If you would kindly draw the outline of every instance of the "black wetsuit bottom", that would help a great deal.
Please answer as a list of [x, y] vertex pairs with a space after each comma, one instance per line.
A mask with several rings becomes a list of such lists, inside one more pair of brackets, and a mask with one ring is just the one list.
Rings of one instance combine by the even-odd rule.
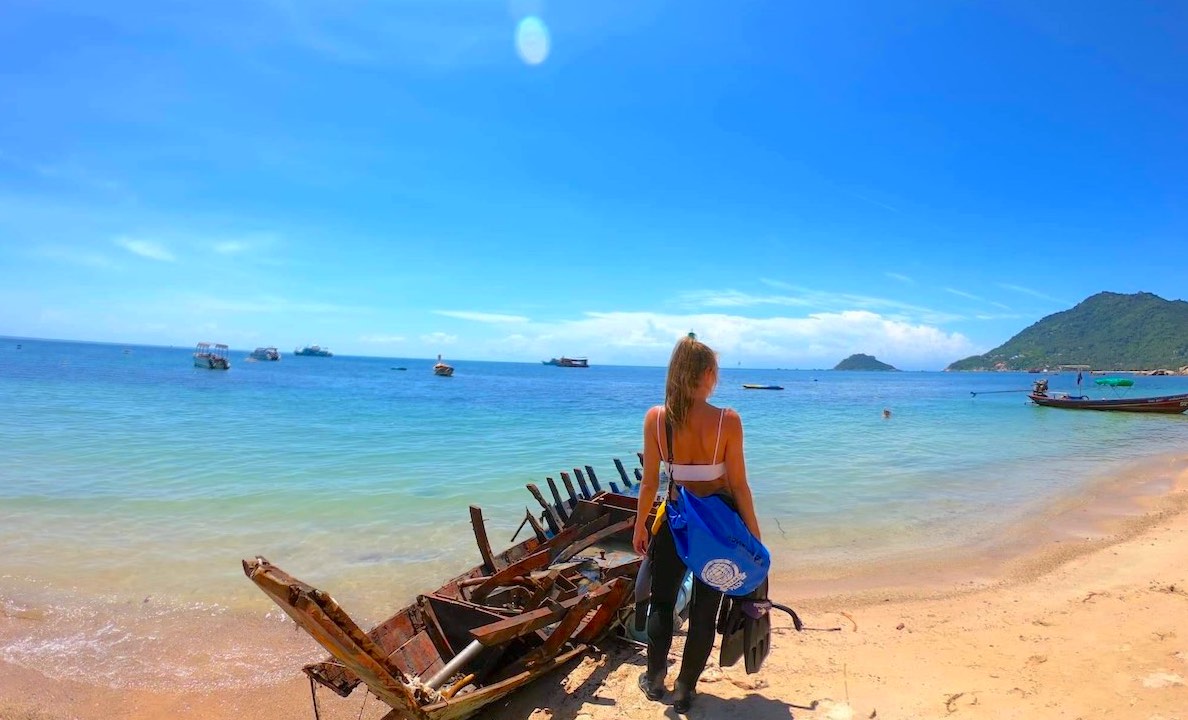
[[[667, 656], [671, 647], [674, 629], [674, 610], [679, 590], [686, 572], [686, 566], [677, 553], [673, 536], [665, 519], [652, 541], [651, 556], [651, 590], [650, 609], [647, 624], [648, 648], [648, 679], [653, 680], [662, 678], [667, 671]], [[687, 635], [677, 682], [687, 688], [693, 688], [705, 667], [712, 648], [722, 593], [704, 583], [695, 576], [689, 607]]]

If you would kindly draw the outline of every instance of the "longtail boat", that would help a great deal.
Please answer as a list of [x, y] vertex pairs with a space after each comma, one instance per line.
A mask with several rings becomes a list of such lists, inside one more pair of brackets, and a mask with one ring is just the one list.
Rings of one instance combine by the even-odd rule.
[[[1048, 380], [1042, 379], [1036, 381], [1029, 397], [1037, 405], [1070, 409], [1176, 414], [1188, 411], [1188, 394], [1182, 394], [1141, 398], [1118, 397], [1106, 399], [1092, 399], [1085, 396], [1074, 396], [1064, 393], [1048, 394]], [[1128, 388], [1134, 386], [1134, 381], [1126, 378], [1100, 378], [1095, 380], [1095, 384], [1112, 388]]]
[[1028, 395], [1036, 405], [1069, 409], [1175, 414], [1188, 411], [1188, 394], [1184, 394], [1139, 398], [1093, 399], [1082, 397], [1041, 395], [1033, 392]]
[[527, 488], [542, 508], [539, 521], [529, 509], [519, 530], [530, 524], [534, 535], [495, 555], [491, 550], [480, 508], [470, 506], [472, 525], [482, 562], [423, 596], [366, 632], [328, 594], [293, 577], [261, 557], [242, 561], [245, 574], [295, 621], [330, 653], [330, 658], [303, 667], [313, 690], [315, 681], [345, 698], [361, 683], [393, 709], [384, 720], [461, 720], [584, 652], [591, 645], [623, 625], [632, 609], [635, 578], [642, 560], [630, 547], [637, 506], [631, 481], [620, 460], [614, 460], [624, 486], [603, 490], [590, 466], [575, 470], [577, 489], [567, 472], [561, 473], [565, 498], [552, 478], [546, 478], [553, 501], [549, 502], [534, 483]]

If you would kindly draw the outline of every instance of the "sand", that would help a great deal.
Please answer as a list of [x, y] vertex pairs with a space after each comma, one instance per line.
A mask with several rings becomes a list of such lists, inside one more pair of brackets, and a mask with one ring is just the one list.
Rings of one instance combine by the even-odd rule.
[[[711, 659], [689, 718], [844, 720], [851, 718], [1084, 719], [1188, 720], [1188, 456], [1154, 459], [1129, 476], [1065, 502], [974, 555], [919, 559], [901, 566], [847, 570], [831, 577], [781, 575], [774, 580], [772, 597], [794, 605], [809, 626], [842, 630], [795, 632], [784, 615], [776, 614], [772, 653], [760, 674], [746, 675], [741, 665], [721, 670]], [[0, 720], [211, 718], [233, 720], [312, 717], [309, 686], [294, 663], [292, 680], [249, 689], [213, 692], [161, 689], [113, 689], [46, 677], [34, 670], [0, 663]], [[645, 700], [635, 684], [644, 662], [641, 649], [612, 642], [486, 711], [481, 717], [515, 720], [606, 720], [677, 717], [669, 705]], [[358, 693], [344, 700], [323, 689], [318, 693], [322, 718], [380, 718], [385, 709], [381, 702]], [[21, 619], [0, 617], [0, 634], [12, 632]]]

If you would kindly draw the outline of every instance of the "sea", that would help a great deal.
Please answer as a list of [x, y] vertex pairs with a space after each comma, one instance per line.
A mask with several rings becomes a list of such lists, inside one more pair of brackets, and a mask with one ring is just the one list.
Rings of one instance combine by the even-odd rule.
[[[287, 351], [280, 362], [248, 362], [248, 350], [232, 350], [230, 371], [196, 369], [188, 347], [159, 347], [0, 338], [0, 660], [47, 673], [117, 687], [222, 688], [281, 681], [321, 654], [242, 573], [241, 559], [261, 556], [333, 595], [365, 628], [478, 561], [467, 506], [480, 505], [496, 550], [509, 545], [527, 510], [541, 511], [524, 486], [575, 468], [593, 467], [602, 486], [622, 482], [612, 460], [621, 458], [629, 473], [639, 465], [644, 412], [663, 400], [664, 368], [602, 365], [594, 356], [588, 369], [457, 359], [453, 378], [436, 377], [427, 358], [298, 357]], [[1144, 458], [1188, 450], [1188, 417], [1064, 411], [1030, 405], [1025, 392], [1037, 376], [1024, 373], [852, 372], [724, 367], [712, 402], [737, 409], [743, 419], [748, 477], [777, 572], [891, 562], [924, 550], [944, 553], [991, 542], [1009, 528], [1116, 477]], [[1188, 392], [1188, 377], [1136, 377], [1131, 396]], [[1053, 391], [1076, 391], [1075, 372], [1048, 376]], [[1083, 385], [1091, 396], [1111, 396], [1116, 390], [1097, 388], [1087, 374]], [[744, 390], [743, 383], [779, 384], [781, 391]]]

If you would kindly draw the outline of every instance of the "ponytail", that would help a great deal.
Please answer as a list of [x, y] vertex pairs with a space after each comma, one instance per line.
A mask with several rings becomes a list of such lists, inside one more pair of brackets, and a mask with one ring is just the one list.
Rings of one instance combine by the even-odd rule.
[[678, 341], [672, 353], [667, 373], [665, 406], [667, 418], [675, 430], [681, 428], [687, 420], [693, 397], [706, 371], [717, 368], [717, 360], [714, 351], [707, 345], [699, 341], [693, 333]]

